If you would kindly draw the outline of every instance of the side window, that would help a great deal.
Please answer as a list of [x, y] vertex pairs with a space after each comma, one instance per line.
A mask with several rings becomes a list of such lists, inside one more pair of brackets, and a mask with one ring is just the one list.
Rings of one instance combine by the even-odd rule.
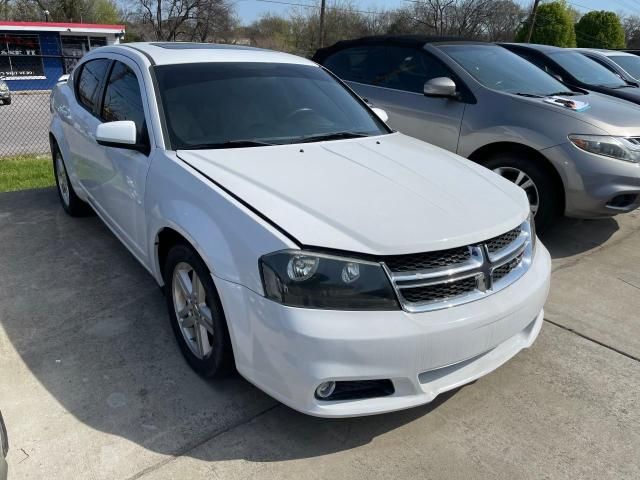
[[141, 93], [137, 77], [133, 71], [122, 62], [115, 61], [105, 88], [104, 100], [101, 114], [101, 118], [106, 122], [124, 120], [131, 120], [135, 122], [137, 131], [138, 138], [142, 139], [146, 137], [146, 128], [144, 112]]
[[417, 49], [405, 47], [388, 47], [387, 52], [387, 70], [373, 80], [374, 84], [386, 87], [410, 92], [423, 93], [424, 86], [425, 82], [431, 79], [439, 77], [451, 77], [452, 75], [448, 68], [437, 59], [427, 53]]
[[344, 80], [362, 83], [370, 83], [386, 69], [386, 48], [381, 46], [364, 46], [345, 49], [338, 52], [328, 58], [324, 64], [325, 67]]
[[534, 54], [525, 53], [517, 51], [516, 53], [531, 63], [545, 71], [547, 73], [554, 76], [558, 79], [562, 79], [561, 78], [560, 74], [553, 70], [549, 64], [545, 60], [538, 56]]
[[106, 59], [98, 59], [89, 61], [83, 65], [78, 77], [76, 90], [78, 102], [90, 111], [94, 111], [97, 104], [97, 96], [100, 85], [106, 74], [108, 66], [110, 61]]
[[588, 58], [594, 61], [613, 73], [619, 76], [617, 71], [614, 68], [604, 61], [596, 56], [586, 55]]

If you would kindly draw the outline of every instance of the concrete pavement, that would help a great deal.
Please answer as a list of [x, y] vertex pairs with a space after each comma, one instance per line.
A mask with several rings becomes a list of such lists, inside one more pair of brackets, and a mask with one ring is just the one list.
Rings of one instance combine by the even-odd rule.
[[544, 239], [554, 256], [554, 275], [545, 324], [536, 344], [493, 373], [468, 386], [440, 397], [429, 406], [381, 416], [329, 421], [305, 416], [282, 406], [237, 376], [216, 384], [199, 379], [182, 360], [168, 323], [164, 300], [153, 280], [95, 217], [72, 219], [63, 214], [53, 189], [0, 194], [0, 405], [10, 434], [10, 479], [100, 479], [389, 478], [399, 479], [432, 478], [640, 478], [640, 308], [640, 214], [597, 222], [565, 221]]

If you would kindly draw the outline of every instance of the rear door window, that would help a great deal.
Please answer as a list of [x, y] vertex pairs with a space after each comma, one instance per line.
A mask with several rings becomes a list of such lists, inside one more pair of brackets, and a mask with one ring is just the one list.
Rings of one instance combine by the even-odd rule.
[[329, 57], [324, 64], [325, 67], [344, 80], [368, 84], [372, 84], [375, 79], [388, 70], [386, 48], [382, 46], [364, 46], [344, 49]]
[[76, 88], [78, 102], [93, 113], [96, 109], [98, 98], [98, 93], [100, 86], [106, 75], [110, 60], [106, 59], [97, 59], [86, 62], [82, 67], [77, 82], [77, 90]]
[[425, 82], [431, 79], [439, 77], [451, 77], [452, 75], [448, 68], [435, 58], [427, 53], [417, 49], [405, 47], [387, 47], [387, 70], [375, 80], [374, 78], [374, 84], [390, 88], [417, 93], [423, 93]]

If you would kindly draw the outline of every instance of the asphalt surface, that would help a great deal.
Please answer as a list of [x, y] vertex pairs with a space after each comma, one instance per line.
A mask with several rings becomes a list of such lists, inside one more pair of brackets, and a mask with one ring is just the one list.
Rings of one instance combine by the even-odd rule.
[[269, 479], [273, 478], [460, 479], [640, 479], [640, 213], [601, 221], [564, 221], [544, 239], [554, 258], [552, 290], [546, 309], [546, 322], [536, 343], [496, 371], [470, 385], [438, 398], [432, 405], [380, 416], [338, 420], [310, 418], [283, 406], [238, 377], [219, 382], [203, 381], [186, 366], [173, 339], [162, 295], [152, 279], [95, 217], [72, 219], [63, 213], [53, 189], [0, 194], [0, 407], [5, 417], [11, 444], [8, 460], [11, 479]]
[[0, 158], [14, 155], [45, 153], [49, 151], [48, 136], [50, 119], [49, 100], [49, 92], [45, 93], [23, 94], [13, 93], [11, 105], [0, 105]]

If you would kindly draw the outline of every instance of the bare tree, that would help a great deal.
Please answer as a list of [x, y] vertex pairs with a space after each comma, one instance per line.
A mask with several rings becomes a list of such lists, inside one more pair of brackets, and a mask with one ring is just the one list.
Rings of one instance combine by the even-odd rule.
[[194, 41], [207, 41], [229, 27], [234, 23], [232, 5], [226, 0], [137, 0], [133, 3], [137, 6], [138, 19], [151, 33], [154, 40], [175, 41], [179, 40]]
[[625, 34], [627, 48], [640, 48], [640, 16], [636, 15], [619, 15], [622, 20], [622, 24]]
[[486, 40], [493, 41], [513, 41], [519, 28], [528, 15], [527, 11], [518, 4], [511, 0], [494, 0], [491, 6], [492, 14], [487, 16], [484, 23], [484, 31]]

